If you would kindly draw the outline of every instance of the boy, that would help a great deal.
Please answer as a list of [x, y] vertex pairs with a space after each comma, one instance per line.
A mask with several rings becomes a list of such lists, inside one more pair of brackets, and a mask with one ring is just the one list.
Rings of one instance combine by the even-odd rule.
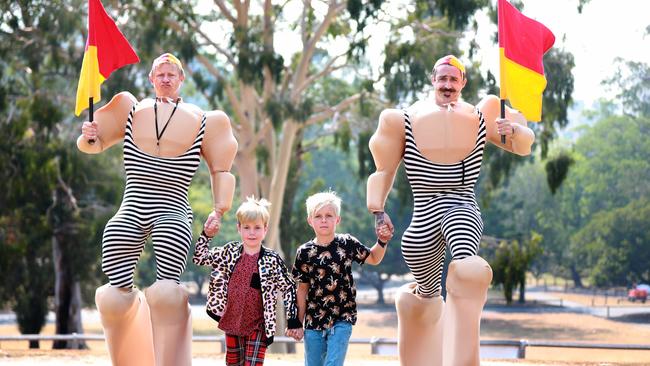
[[268, 229], [269, 213], [267, 208], [270, 204], [265, 199], [257, 200], [251, 197], [239, 207], [236, 213], [238, 231], [241, 236], [241, 242], [230, 242], [223, 246], [209, 249], [208, 245], [211, 239], [218, 231], [218, 221], [209, 218], [197, 243], [193, 260], [196, 265], [209, 265], [213, 267], [206, 308], [208, 314], [219, 323], [219, 327], [226, 335], [226, 365], [263, 365], [266, 347], [272, 343], [276, 326], [276, 292], [282, 292], [285, 307], [287, 311], [288, 328], [284, 333], [298, 340], [303, 336], [302, 324], [298, 319], [298, 312], [296, 302], [296, 286], [280, 256], [275, 252], [261, 245]]
[[386, 244], [392, 237], [392, 227], [386, 224], [379, 225], [377, 232], [378, 236], [377, 242], [370, 250], [350, 234], [336, 234], [336, 227], [340, 222], [340, 212], [341, 200], [335, 192], [330, 191], [315, 194], [309, 197], [306, 202], [308, 216], [307, 221], [314, 230], [316, 237], [298, 248], [292, 272], [298, 283], [298, 317], [305, 322], [304, 340], [305, 348], [305, 366], [342, 366], [346, 355], [349, 340], [357, 315], [355, 299], [356, 291], [351, 271], [353, 262], [377, 265], [383, 259]]

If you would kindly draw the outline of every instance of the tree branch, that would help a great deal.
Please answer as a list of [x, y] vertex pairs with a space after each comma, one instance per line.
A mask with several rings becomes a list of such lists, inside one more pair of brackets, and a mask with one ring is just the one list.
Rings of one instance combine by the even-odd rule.
[[232, 14], [223, 1], [224, 0], [214, 0], [214, 2], [220, 10], [224, 17], [233, 24], [233, 26], [237, 24], [237, 20], [236, 19]]
[[269, 118], [266, 118], [263, 123], [263, 126], [260, 128], [252, 139], [247, 145], [245, 149], [248, 152], [252, 151], [265, 136], [268, 131], [272, 128], [272, 124]]
[[301, 94], [304, 89], [305, 89], [312, 83], [316, 80], [346, 66], [345, 64], [333, 67], [333, 64], [341, 57], [345, 56], [347, 54], [345, 53], [338, 55], [330, 60], [322, 70], [318, 73], [312, 75], [307, 78], [297, 89], [297, 94]]
[[339, 103], [335, 106], [327, 108], [317, 113], [312, 115], [305, 123], [306, 126], [321, 122], [322, 121], [333, 116], [335, 113], [340, 112], [346, 109], [353, 103], [360, 99], [363, 93], [357, 93], [345, 99]]
[[[196, 23], [190, 23], [188, 20], [188, 24], [194, 32], [199, 34], [205, 40], [207, 44], [215, 48], [218, 52], [224, 56], [233, 67], [236, 67], [236, 61], [231, 53], [221, 47], [216, 43], [208, 36], [204, 33]], [[171, 28], [186, 35], [187, 35], [178, 21], [168, 18], [167, 21]]]
[[[299, 65], [293, 79], [293, 85], [301, 85], [306, 76], [311, 59], [316, 48], [316, 45], [338, 14], [346, 7], [346, 3], [340, 3], [338, 4], [334, 1], [332, 1], [325, 16], [322, 23], [317, 28], [313, 35], [306, 43], [303, 41], [303, 51]], [[292, 93], [291, 98], [293, 100], [301, 95], [294, 90]], [[305, 34], [305, 30], [303, 30], [303, 40]]]
[[208, 71], [216, 77], [223, 85], [225, 89], [226, 93], [234, 111], [237, 118], [240, 124], [246, 125], [250, 125], [250, 120], [246, 116], [238, 99], [234, 91], [228, 82], [223, 77], [220, 71], [203, 55], [197, 53], [196, 57], [199, 62], [205, 66]]

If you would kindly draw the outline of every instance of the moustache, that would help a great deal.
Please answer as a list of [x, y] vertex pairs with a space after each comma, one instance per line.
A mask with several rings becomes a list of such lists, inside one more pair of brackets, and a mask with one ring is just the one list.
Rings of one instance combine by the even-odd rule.
[[457, 92], [457, 90], [453, 88], [440, 88], [439, 91], [444, 93], [448, 92], [453, 93]]

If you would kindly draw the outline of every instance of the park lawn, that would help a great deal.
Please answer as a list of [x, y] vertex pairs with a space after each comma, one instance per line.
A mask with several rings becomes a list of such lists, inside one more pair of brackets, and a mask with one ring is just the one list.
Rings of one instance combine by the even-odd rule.
[[[647, 344], [650, 339], [650, 326], [619, 322], [582, 314], [538, 312], [527, 312], [523, 309], [511, 312], [499, 312], [485, 310], [481, 325], [481, 339], [498, 339], [517, 340], [521, 339], [572, 342], [638, 344]], [[600, 362], [609, 362], [608, 365], [637, 365], [650, 364], [650, 351], [595, 350], [538, 348], [528, 347], [526, 353], [526, 361], [492, 361], [488, 365], [596, 365]], [[392, 305], [370, 311], [364, 310], [360, 311], [359, 320], [353, 331], [352, 338], [396, 337], [397, 318]], [[0, 346], [0, 350], [14, 357], [25, 357], [36, 354], [66, 354], [49, 351], [52, 342], [42, 341], [41, 345], [42, 351], [27, 351], [27, 342], [3, 342]], [[396, 356], [378, 356], [370, 355], [370, 345], [351, 345], [348, 354], [348, 360], [376, 361], [378, 365], [389, 360], [396, 360]], [[223, 356], [217, 343], [194, 342], [193, 347], [193, 354], [197, 357], [215, 358], [221, 360]], [[195, 335], [213, 335], [220, 334], [213, 322], [208, 319], [195, 319], [193, 323]], [[104, 342], [89, 342], [90, 351], [74, 351], [82, 354], [107, 357]], [[268, 354], [268, 360], [298, 361], [302, 359], [303, 350], [302, 345], [298, 343], [296, 355], [282, 355]], [[19, 334], [15, 325], [0, 325], [0, 334]], [[101, 333], [100, 324], [95, 323], [84, 324], [86, 333]], [[42, 334], [53, 334], [54, 330], [53, 324], [48, 324]]]

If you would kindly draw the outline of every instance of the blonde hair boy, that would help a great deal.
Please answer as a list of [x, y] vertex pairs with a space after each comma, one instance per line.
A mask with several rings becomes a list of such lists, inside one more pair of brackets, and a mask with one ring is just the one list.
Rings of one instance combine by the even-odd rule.
[[268, 208], [271, 204], [268, 200], [264, 199], [257, 199], [253, 196], [249, 196], [244, 203], [242, 203], [236, 212], [236, 217], [239, 224], [245, 223], [254, 222], [261, 219], [265, 226], [267, 226], [270, 218], [270, 214]]
[[307, 198], [306, 202], [306, 206], [308, 217], [311, 218], [319, 210], [324, 207], [329, 206], [333, 206], [336, 216], [340, 216], [341, 206], [341, 198], [337, 195], [335, 191], [331, 191], [322, 192], [314, 194]]

